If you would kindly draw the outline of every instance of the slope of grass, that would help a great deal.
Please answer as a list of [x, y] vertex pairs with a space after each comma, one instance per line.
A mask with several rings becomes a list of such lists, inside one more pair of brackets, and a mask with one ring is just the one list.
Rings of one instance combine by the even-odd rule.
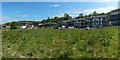
[[0, 60], [2, 57], [2, 29], [0, 29]]
[[114, 58], [118, 56], [118, 28], [116, 27], [110, 27], [106, 28], [90, 30], [74, 30], [76, 29], [70, 30], [64, 30], [50, 29], [46, 29], [28, 30], [23, 30], [25, 29], [17, 30], [3, 30], [3, 38], [2, 42], [3, 46], [3, 58], [23, 58], [27, 57], [36, 58], [34, 57], [41, 58], [96, 58], [100, 57], [101, 58], [105, 57], [110, 58]]

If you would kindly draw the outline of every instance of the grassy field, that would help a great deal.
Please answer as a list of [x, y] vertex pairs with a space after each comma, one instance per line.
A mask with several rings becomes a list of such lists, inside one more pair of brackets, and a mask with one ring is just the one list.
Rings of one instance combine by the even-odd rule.
[[105, 57], [109, 58], [113, 58], [118, 57], [118, 28], [116, 27], [107, 27], [109, 28], [105, 28], [90, 30], [74, 30], [76, 29], [70, 30], [66, 30], [48, 29], [38, 29], [32, 30], [28, 29], [14, 30], [3, 30], [2, 35], [3, 33], [2, 40], [3, 38], [2, 42], [3, 46], [2, 45], [3, 53], [3, 58], [30, 58], [36, 58], [34, 57], [41, 58], [105, 58]]

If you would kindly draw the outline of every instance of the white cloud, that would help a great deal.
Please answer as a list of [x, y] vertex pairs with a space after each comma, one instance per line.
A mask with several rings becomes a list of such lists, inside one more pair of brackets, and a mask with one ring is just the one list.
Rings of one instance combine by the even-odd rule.
[[63, 12], [53, 16], [63, 17], [64, 15], [64, 13], [68, 13], [70, 16], [75, 17], [79, 15], [81, 13], [85, 14], [86, 15], [93, 13], [95, 11], [97, 11], [97, 13], [106, 13], [111, 11], [112, 10], [116, 9], [118, 8], [113, 6], [109, 6], [107, 7], [103, 7], [97, 8], [87, 9], [83, 10], [85, 9], [75, 9]]
[[56, 4], [54, 5], [49, 5], [49, 7], [59, 7], [61, 5]]
[[0, 17], [0, 26], [2, 23], [2, 17]]
[[[97, 11], [97, 13], [106, 13], [112, 11], [110, 10], [114, 10], [118, 8], [113, 6], [109, 6], [107, 7], [103, 7], [90, 9], [84, 9], [86, 10], [78, 9], [70, 11], [67, 12], [71, 14], [73, 15], [77, 15], [81, 13], [84, 13], [86, 15], [93, 13], [95, 11]], [[71, 12], [72, 13], [70, 13], [70, 12]]]
[[[25, 18], [19, 19], [9, 17], [3, 16], [4, 17], [0, 17], [0, 24], [3, 24], [8, 22], [19, 21], [25, 20], [30, 21], [35, 21], [33, 20], [38, 21], [43, 20], [41, 19], [37, 19], [39, 20], [33, 19], [29, 19]], [[36, 14], [35, 16], [37, 16]]]
[[5, 17], [1, 17], [0, 19], [2, 20], [1, 24], [8, 22], [16, 21], [20, 21], [14, 18]]
[[109, 7], [104, 7], [100, 8], [90, 9], [84, 10], [85, 13], [92, 13], [93, 11], [97, 11], [99, 13], [106, 13], [112, 11], [110, 10], [118, 9], [115, 7], [111, 6]]

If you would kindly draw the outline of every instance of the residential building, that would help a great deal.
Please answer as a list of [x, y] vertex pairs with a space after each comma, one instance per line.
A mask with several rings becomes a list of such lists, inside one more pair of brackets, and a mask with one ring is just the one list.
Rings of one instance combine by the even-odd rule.
[[109, 20], [107, 15], [101, 15], [97, 16], [92, 16], [88, 18], [87, 19], [87, 25], [90, 27], [96, 28], [97, 27], [107, 27], [109, 24]]
[[120, 7], [119, 9], [113, 10], [110, 12], [109, 16], [110, 22], [111, 20], [111, 25], [114, 26], [120, 26]]
[[86, 18], [82, 18], [78, 19], [75, 19], [74, 22], [74, 27], [77, 28], [85, 28], [87, 26], [86, 22], [87, 22]]

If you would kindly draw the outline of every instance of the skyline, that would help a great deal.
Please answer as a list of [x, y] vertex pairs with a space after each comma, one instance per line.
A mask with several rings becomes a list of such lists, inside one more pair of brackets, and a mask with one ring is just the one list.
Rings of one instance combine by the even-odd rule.
[[56, 16], [61, 17], [65, 14], [63, 13], [68, 13], [70, 16], [75, 17], [79, 15], [80, 13], [84, 13], [86, 16], [86, 14], [90, 14], [94, 11], [97, 11], [99, 13], [105, 13], [110, 12], [110, 11], [118, 8], [118, 6], [117, 2], [3, 2], [2, 5], [2, 23], [4, 23], [14, 21], [24, 20], [35, 21], [40, 21], [44, 19], [48, 19], [46, 18], [49, 17], [51, 18]]

